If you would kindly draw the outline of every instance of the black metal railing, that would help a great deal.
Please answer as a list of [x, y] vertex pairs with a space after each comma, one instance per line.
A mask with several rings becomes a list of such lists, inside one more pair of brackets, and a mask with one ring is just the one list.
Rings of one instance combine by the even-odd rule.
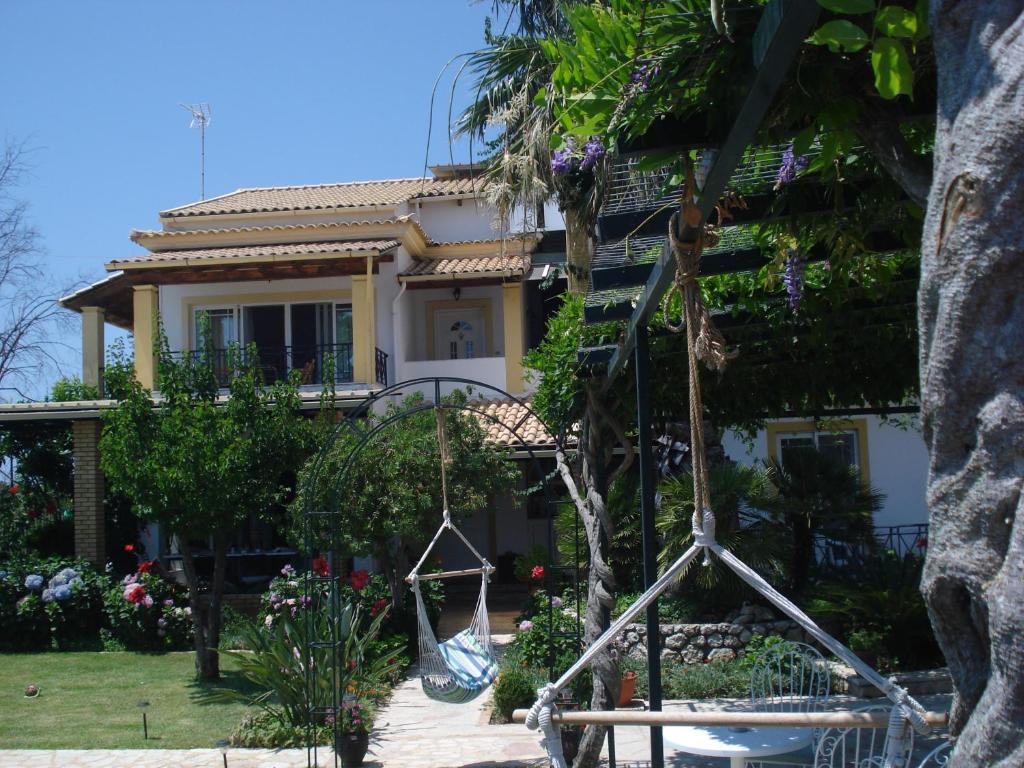
[[352, 343], [336, 344], [250, 347], [246, 349], [228, 348], [213, 348], [205, 352], [176, 350], [170, 353], [173, 360], [188, 355], [195, 358], [206, 357], [220, 386], [227, 387], [236, 367], [236, 360], [244, 363], [251, 362], [247, 356], [256, 354], [255, 363], [261, 370], [265, 381], [269, 383], [285, 379], [294, 371], [300, 371], [302, 385], [321, 385], [333, 378], [334, 383], [349, 383], [353, 381]]
[[[928, 523], [920, 523], [892, 526], [876, 526], [873, 531], [877, 548], [895, 553], [897, 557], [902, 558], [909, 553], [924, 555], [928, 545]], [[822, 565], [843, 566], [863, 559], [868, 553], [866, 545], [836, 540], [823, 535], [815, 537], [815, 554], [817, 562]]]
[[376, 382], [387, 387], [388, 381], [388, 354], [375, 347], [375, 378]]

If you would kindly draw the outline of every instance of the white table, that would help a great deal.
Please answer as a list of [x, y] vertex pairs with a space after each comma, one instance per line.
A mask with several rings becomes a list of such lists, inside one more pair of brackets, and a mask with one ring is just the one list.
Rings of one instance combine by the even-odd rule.
[[813, 729], [809, 728], [783, 727], [667, 726], [663, 728], [663, 738], [667, 745], [688, 753], [697, 755], [730, 758], [730, 768], [745, 768], [745, 760], [780, 755], [801, 749], [812, 743]]

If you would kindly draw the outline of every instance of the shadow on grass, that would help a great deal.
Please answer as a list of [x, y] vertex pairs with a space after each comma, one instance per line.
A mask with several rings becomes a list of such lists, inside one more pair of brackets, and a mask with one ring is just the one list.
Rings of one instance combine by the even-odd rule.
[[188, 685], [189, 697], [192, 702], [201, 705], [213, 705], [236, 704], [242, 701], [246, 701], [254, 695], [260, 693], [259, 689], [250, 682], [237, 670], [221, 670], [220, 680], [214, 681], [205, 681], [193, 680]]

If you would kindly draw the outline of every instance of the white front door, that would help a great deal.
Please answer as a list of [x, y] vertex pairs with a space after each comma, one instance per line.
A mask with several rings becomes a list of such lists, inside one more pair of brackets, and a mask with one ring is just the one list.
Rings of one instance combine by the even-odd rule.
[[435, 359], [469, 359], [487, 356], [486, 342], [484, 330], [485, 326], [484, 310], [468, 307], [464, 309], [448, 309], [438, 310], [435, 314]]

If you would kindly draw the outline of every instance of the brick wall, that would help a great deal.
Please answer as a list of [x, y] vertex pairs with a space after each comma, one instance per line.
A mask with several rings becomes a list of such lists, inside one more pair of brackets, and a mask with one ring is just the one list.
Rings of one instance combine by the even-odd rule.
[[98, 444], [102, 422], [94, 420], [77, 420], [72, 423], [74, 472], [74, 529], [75, 555], [85, 558], [102, 567], [105, 563], [104, 479], [99, 464]]

